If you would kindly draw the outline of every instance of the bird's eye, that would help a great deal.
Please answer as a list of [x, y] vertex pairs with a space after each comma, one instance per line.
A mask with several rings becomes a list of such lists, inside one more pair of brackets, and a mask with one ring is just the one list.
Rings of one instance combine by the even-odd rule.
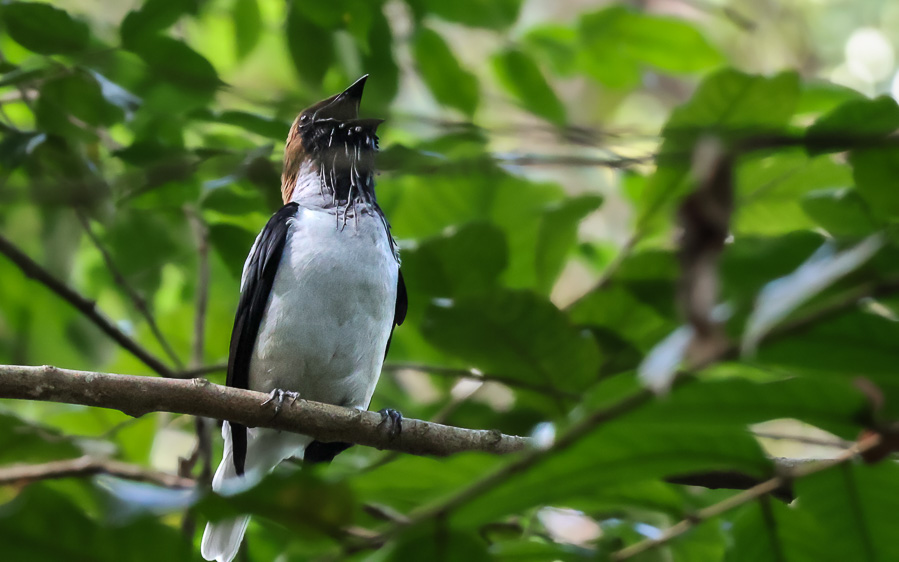
[[304, 114], [300, 116], [300, 121], [303, 122], [307, 121], [308, 117], [308, 115]]

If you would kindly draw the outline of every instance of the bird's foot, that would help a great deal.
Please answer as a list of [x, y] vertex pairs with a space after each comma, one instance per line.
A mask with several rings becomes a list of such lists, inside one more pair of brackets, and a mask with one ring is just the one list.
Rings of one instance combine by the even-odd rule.
[[402, 424], [403, 416], [399, 411], [390, 408], [386, 408], [378, 411], [382, 418], [379, 426], [384, 426], [390, 439], [393, 440], [401, 434], [402, 430]]
[[280, 389], [275, 388], [269, 393], [268, 398], [260, 405], [265, 405], [270, 403], [274, 403], [274, 411], [273, 418], [279, 414], [286, 399], [290, 399], [290, 404], [296, 403], [294, 402], [301, 397], [298, 392]]

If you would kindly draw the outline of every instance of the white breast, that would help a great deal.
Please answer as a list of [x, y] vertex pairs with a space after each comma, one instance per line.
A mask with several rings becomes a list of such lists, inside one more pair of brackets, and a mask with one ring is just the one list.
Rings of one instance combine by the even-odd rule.
[[398, 270], [383, 224], [377, 215], [362, 213], [339, 223], [333, 211], [300, 207], [297, 216], [291, 220], [288, 237], [266, 312], [261, 325], [250, 367], [249, 388], [266, 392], [276, 388], [298, 391], [302, 398], [352, 407], [367, 408], [379, 376], [394, 318]]

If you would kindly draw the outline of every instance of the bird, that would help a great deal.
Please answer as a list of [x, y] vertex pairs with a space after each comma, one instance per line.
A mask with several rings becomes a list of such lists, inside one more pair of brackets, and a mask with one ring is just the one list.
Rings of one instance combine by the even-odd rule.
[[[351, 408], [368, 409], [394, 330], [405, 318], [409, 300], [400, 268], [399, 249], [386, 218], [376, 200], [374, 188], [374, 158], [379, 146], [377, 131], [382, 119], [360, 119], [358, 114], [367, 74], [342, 91], [303, 110], [291, 125], [286, 142], [281, 187], [283, 206], [273, 214], [257, 237], [243, 268], [240, 295], [230, 342], [227, 386], [267, 392], [277, 414], [286, 399], [307, 399]], [[227, 496], [250, 488], [286, 458], [301, 458], [304, 463], [329, 462], [351, 444], [318, 442], [309, 436], [263, 428], [250, 428], [226, 421], [221, 425], [225, 452], [212, 480], [212, 490]], [[200, 550], [206, 560], [229, 562], [237, 555], [250, 517], [243, 517], [207, 523]], [[380, 411], [392, 433], [401, 430], [402, 416], [394, 410]]]

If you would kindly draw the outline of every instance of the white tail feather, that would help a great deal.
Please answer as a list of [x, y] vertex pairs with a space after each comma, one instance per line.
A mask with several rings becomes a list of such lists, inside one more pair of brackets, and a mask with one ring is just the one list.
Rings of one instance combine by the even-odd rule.
[[[238, 476], [233, 464], [233, 447], [229, 422], [223, 422], [222, 432], [225, 444], [223, 458], [213, 478], [212, 486], [213, 490], [223, 495], [233, 495], [250, 488], [257, 483], [283, 460], [292, 457], [302, 458], [304, 449], [313, 440], [308, 437], [291, 433], [282, 433], [275, 430], [263, 429], [248, 429], [248, 440], [245, 471], [244, 476]], [[250, 516], [241, 516], [236, 518], [207, 523], [201, 546], [201, 553], [205, 560], [221, 562], [231, 562], [237, 554], [249, 521]]]

